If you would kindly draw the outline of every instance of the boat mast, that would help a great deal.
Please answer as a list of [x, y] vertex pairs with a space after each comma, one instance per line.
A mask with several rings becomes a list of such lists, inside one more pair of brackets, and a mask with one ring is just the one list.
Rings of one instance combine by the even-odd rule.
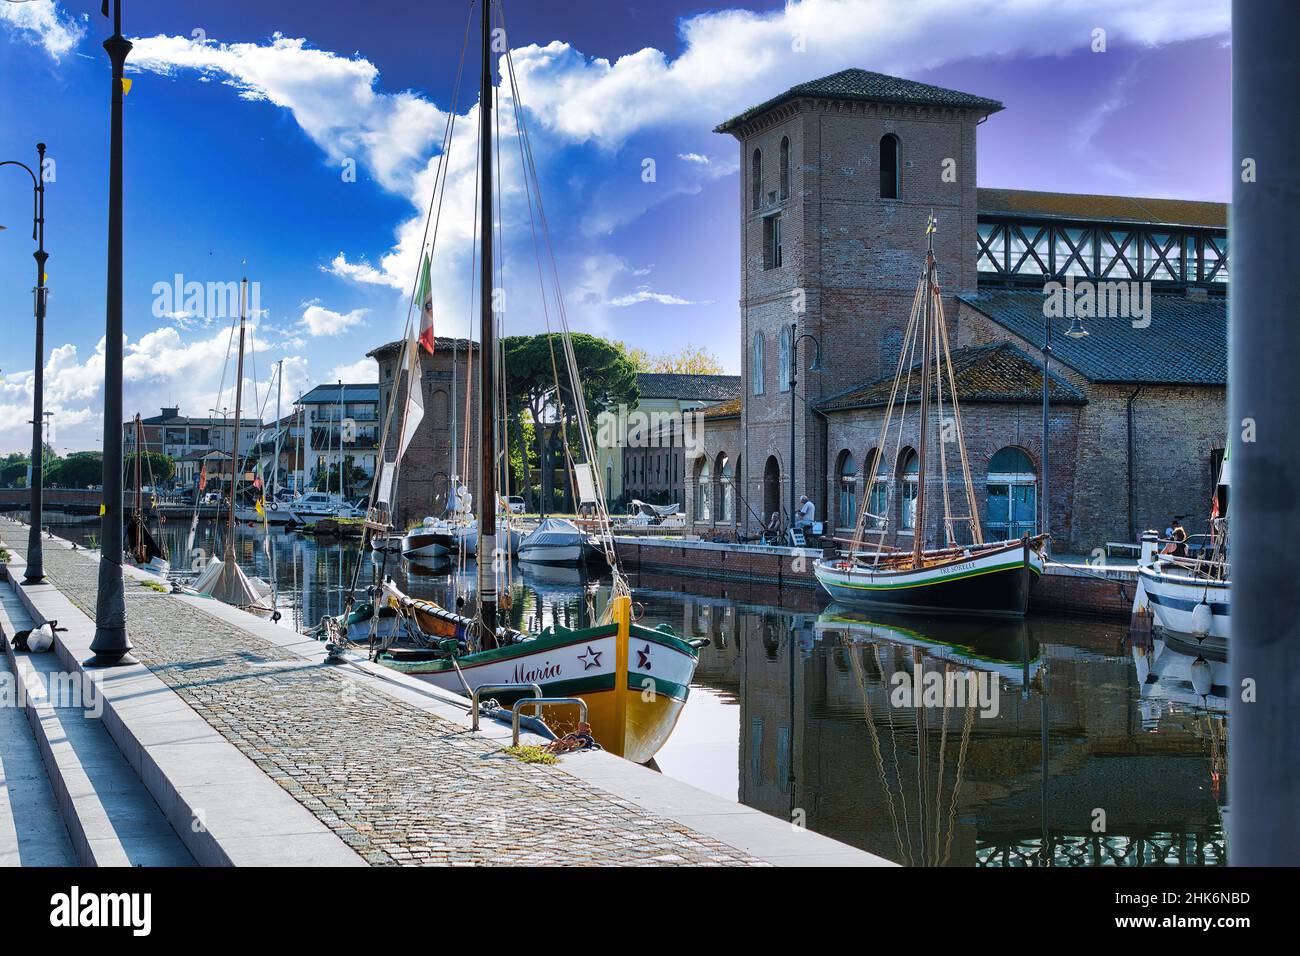
[[495, 376], [496, 340], [492, 305], [494, 273], [492, 251], [492, 133], [491, 0], [482, 0], [481, 18], [480, 137], [480, 368], [479, 382], [480, 394], [480, 496], [477, 568], [481, 642], [484, 649], [496, 646], [497, 599], [494, 567], [496, 519], [496, 495], [494, 443], [495, 417], [492, 407], [496, 399]]
[[275, 502], [275, 495], [278, 490], [278, 466], [280, 450], [280, 432], [283, 358], [277, 364], [277, 398], [275, 428], [275, 436], [273, 442], [273, 459], [270, 484], [272, 495], [272, 502]]
[[925, 533], [927, 455], [932, 353], [932, 301], [934, 286], [934, 265], [933, 242], [934, 222], [932, 214], [927, 224], [927, 242], [922, 341], [922, 370], [920, 388], [919, 446], [918, 453], [918, 478], [914, 516], [913, 567], [921, 568]]
[[141, 418], [138, 412], [134, 420], [136, 449], [135, 462], [135, 484], [136, 488], [135, 501], [136, 525], [135, 548], [137, 560], [144, 564], [146, 550], [144, 546], [143, 535], [143, 504], [141, 470], [141, 459], [143, 435]]
[[233, 562], [234, 553], [235, 507], [239, 461], [239, 430], [241, 418], [242, 396], [242, 385], [245, 339], [245, 305], [247, 277], [241, 279], [239, 342], [235, 388], [235, 413], [233, 425], [231, 480], [227, 535], [225, 553], [227, 560]]

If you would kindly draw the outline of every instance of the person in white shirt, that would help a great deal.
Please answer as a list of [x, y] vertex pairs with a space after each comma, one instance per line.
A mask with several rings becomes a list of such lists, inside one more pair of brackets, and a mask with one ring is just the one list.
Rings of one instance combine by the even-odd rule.
[[815, 507], [807, 495], [802, 495], [800, 501], [800, 505], [797, 512], [796, 526], [806, 533], [812, 530], [815, 519]]

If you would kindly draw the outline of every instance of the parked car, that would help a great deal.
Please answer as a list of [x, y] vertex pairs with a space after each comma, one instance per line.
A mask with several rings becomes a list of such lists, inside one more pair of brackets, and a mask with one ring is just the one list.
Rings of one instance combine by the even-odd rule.
[[521, 514], [525, 512], [526, 508], [526, 501], [520, 496], [509, 496], [502, 499], [502, 507], [514, 514]]

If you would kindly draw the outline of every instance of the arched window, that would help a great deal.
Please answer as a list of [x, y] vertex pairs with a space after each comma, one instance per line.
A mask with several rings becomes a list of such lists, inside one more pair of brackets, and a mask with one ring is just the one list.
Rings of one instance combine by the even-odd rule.
[[751, 370], [751, 375], [753, 394], [758, 395], [764, 394], [764, 373], [765, 339], [764, 334], [760, 332], [755, 334], [752, 347]]
[[763, 481], [763, 494], [764, 508], [763, 521], [765, 525], [773, 513], [780, 513], [781, 507], [780, 499], [781, 483], [780, 466], [775, 456], [769, 456], [764, 466]]
[[908, 449], [904, 452], [900, 480], [900, 486], [902, 490], [901, 503], [900, 527], [904, 530], [915, 530], [917, 494], [919, 483], [919, 458], [916, 450]]
[[880, 198], [897, 199], [899, 195], [899, 138], [895, 135], [890, 133], [881, 138], [879, 151], [880, 165]]
[[762, 203], [762, 157], [760, 149], [755, 149], [752, 155], [751, 166], [751, 197], [753, 210], [760, 210]]
[[879, 530], [886, 527], [889, 510], [889, 481], [890, 467], [886, 456], [882, 453], [877, 463], [876, 458], [878, 453], [874, 450], [867, 455], [866, 465], [869, 469], [875, 462], [875, 471], [868, 494], [867, 508], [869, 513], [867, 527]]
[[857, 478], [857, 463], [852, 453], [846, 450], [841, 452], [838, 470], [839, 478], [839, 494], [838, 527], [850, 527], [856, 523], [857, 507], [856, 500]]
[[986, 529], [990, 540], [1010, 540], [1037, 533], [1037, 470], [1025, 451], [1009, 445], [993, 455], [989, 462], [987, 484]]
[[695, 520], [701, 522], [711, 521], [711, 491], [712, 475], [707, 457], [701, 461], [697, 475], [696, 502], [696, 511]]
[[734, 494], [733, 471], [729, 457], [724, 451], [717, 456], [717, 464], [719, 487], [719, 509], [718, 520], [722, 523], [732, 523], [734, 514]]
[[790, 143], [788, 137], [783, 137], [780, 144], [780, 168], [779, 199], [784, 200], [789, 199], [789, 151]]
[[793, 336], [793, 330], [791, 326], [782, 326], [779, 342], [779, 388], [781, 392], [789, 391], [791, 387], [791, 348]]

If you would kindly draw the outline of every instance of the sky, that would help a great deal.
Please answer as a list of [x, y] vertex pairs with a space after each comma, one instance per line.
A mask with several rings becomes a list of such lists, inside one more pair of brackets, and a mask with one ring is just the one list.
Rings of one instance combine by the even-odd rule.
[[[856, 66], [999, 99], [1007, 106], [979, 128], [978, 181], [981, 186], [1227, 201], [1230, 196], [1229, 3], [1224, 0], [803, 0], [710, 6], [673, 0], [504, 2], [505, 37], [518, 83], [500, 88], [502, 254], [506, 334], [537, 332], [558, 322], [557, 287], [569, 325], [662, 354], [690, 344], [711, 349], [731, 372], [739, 370], [739, 146], [712, 130], [718, 123], [800, 82]], [[148, 416], [171, 404], [194, 416], [234, 404], [229, 356], [234, 308], [217, 296], [199, 306], [190, 293], [247, 279], [256, 284], [245, 404], [274, 413], [271, 368], [282, 360], [284, 402], [320, 382], [376, 380], [368, 350], [403, 335], [434, 184], [442, 194], [432, 269], [437, 333], [465, 336], [472, 318], [478, 55], [475, 20], [458, 100], [453, 102], [470, 0], [336, 2], [124, 0], [124, 31], [133, 41], [125, 106], [125, 409]], [[46, 238], [50, 297], [46, 326], [45, 393], [57, 452], [99, 448], [102, 426], [109, 65], [101, 43], [112, 32], [96, 1], [0, 0], [0, 159], [35, 163], [35, 142], [47, 142]], [[34, 350], [30, 181], [20, 169], [0, 171], [0, 453], [29, 449]], [[540, 284], [516, 132], [516, 115], [529, 132], [550, 238]]]

